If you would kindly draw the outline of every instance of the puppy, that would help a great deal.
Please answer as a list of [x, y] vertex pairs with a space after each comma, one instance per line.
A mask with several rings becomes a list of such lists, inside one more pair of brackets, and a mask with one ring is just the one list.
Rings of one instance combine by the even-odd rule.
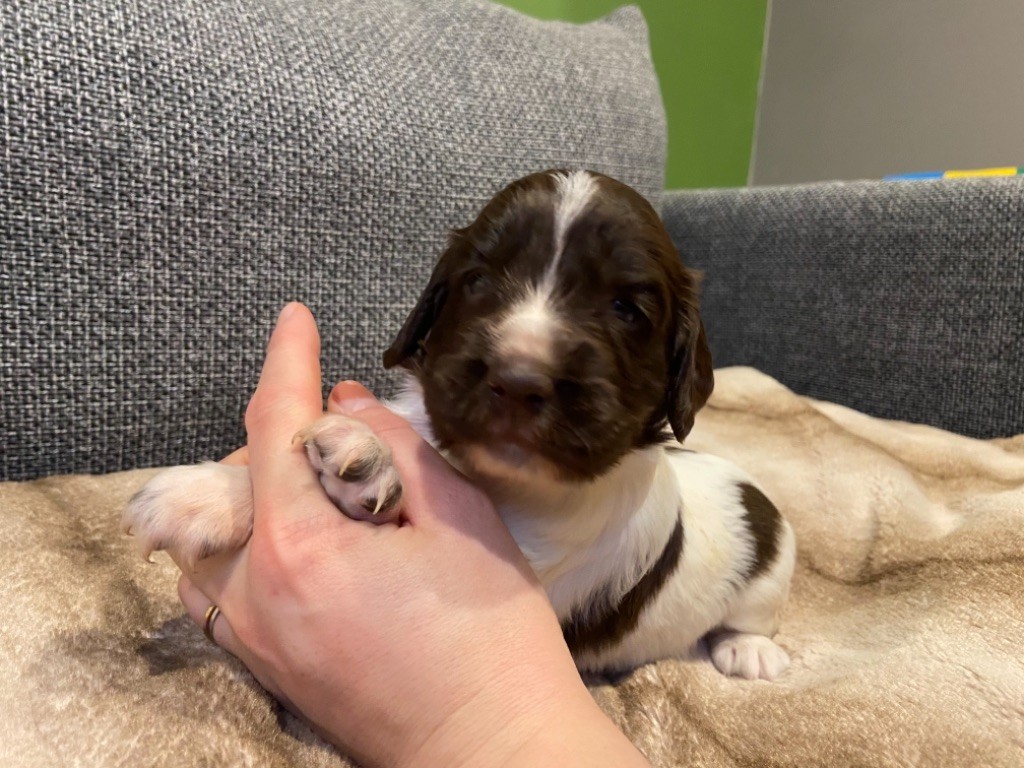
[[[788, 655], [773, 642], [796, 558], [793, 531], [751, 479], [729, 462], [680, 447], [713, 387], [712, 362], [698, 308], [697, 277], [685, 268], [657, 214], [641, 195], [614, 179], [588, 171], [551, 171], [523, 177], [498, 193], [467, 228], [455, 230], [418, 302], [384, 356], [385, 367], [401, 366], [411, 373], [406, 390], [389, 405], [488, 493], [547, 591], [579, 669], [589, 672], [622, 671], [651, 660], [686, 656], [705, 637], [713, 664], [724, 674], [771, 680], [788, 667]], [[122, 526], [136, 535], [143, 554], [166, 547], [191, 560], [243, 545], [251, 530], [252, 506], [248, 469], [209, 464], [171, 469], [155, 477], [128, 505]], [[329, 414], [299, 434], [328, 494], [344, 513], [361, 520], [396, 521], [401, 507], [401, 484], [386, 446], [361, 422]]]

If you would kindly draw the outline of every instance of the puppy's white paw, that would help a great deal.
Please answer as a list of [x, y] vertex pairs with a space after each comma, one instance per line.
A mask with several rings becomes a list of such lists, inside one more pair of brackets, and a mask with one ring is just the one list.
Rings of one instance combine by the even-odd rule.
[[788, 668], [790, 660], [786, 652], [767, 637], [760, 635], [736, 632], [723, 632], [709, 638], [710, 655], [714, 664], [719, 671], [728, 676], [738, 676], [752, 680], [756, 679], [773, 680]]
[[148, 560], [153, 551], [169, 550], [192, 566], [200, 559], [220, 552], [239, 548], [244, 545], [252, 531], [253, 509], [248, 467], [230, 466], [210, 462], [199, 465], [174, 467], [158, 474], [131, 498], [122, 517], [121, 526], [123, 531], [134, 536], [141, 555]]
[[327, 414], [296, 435], [304, 444], [310, 461], [319, 474], [321, 483], [332, 500], [347, 516], [359, 520], [369, 520], [375, 523], [395, 522], [398, 518], [402, 492], [401, 480], [393, 464], [391, 451], [366, 424], [342, 415]]

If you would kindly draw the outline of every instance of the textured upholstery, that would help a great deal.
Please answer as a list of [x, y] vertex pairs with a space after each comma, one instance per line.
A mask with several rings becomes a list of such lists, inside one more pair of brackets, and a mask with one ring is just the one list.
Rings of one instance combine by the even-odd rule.
[[840, 403], [878, 416], [921, 422], [981, 438], [1024, 433], [1024, 178], [1009, 179], [900, 183], [866, 182], [823, 184], [796, 187], [671, 193], [665, 200], [664, 217], [687, 262], [705, 270], [704, 313], [716, 365], [751, 364], [803, 394]]
[[258, 374], [268, 329], [285, 300], [302, 299], [315, 311], [324, 339], [324, 375], [327, 382], [353, 376], [386, 393], [390, 386], [379, 357], [422, 287], [450, 227], [466, 224], [474, 211], [508, 180], [545, 167], [589, 167], [613, 174], [655, 197], [663, 187], [665, 124], [642, 16], [633, 8], [586, 26], [540, 22], [480, 0], [0, 0], [0, 440], [0, 478], [15, 479], [53, 473], [106, 471], [215, 458], [243, 441], [242, 414]]

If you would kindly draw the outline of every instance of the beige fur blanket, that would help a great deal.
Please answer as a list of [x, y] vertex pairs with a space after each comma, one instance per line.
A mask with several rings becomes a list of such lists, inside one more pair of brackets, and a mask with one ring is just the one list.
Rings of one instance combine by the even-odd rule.
[[[793, 657], [792, 668], [776, 683], [725, 679], [703, 660], [668, 661], [643, 667], [618, 682], [592, 688], [595, 698], [658, 766], [1023, 766], [1024, 748], [1024, 437], [978, 442], [920, 426], [886, 422], [796, 396], [763, 374], [740, 368], [719, 371], [715, 393], [688, 445], [729, 458], [752, 472], [791, 521], [799, 539], [799, 563], [779, 641]], [[185, 616], [175, 597], [176, 569], [161, 555], [157, 565], [142, 564], [116, 528], [123, 503], [151, 472], [143, 471], [100, 477], [61, 477], [0, 487], [0, 766], [339, 766], [346, 762], [277, 709], [236, 663], [209, 643]]]

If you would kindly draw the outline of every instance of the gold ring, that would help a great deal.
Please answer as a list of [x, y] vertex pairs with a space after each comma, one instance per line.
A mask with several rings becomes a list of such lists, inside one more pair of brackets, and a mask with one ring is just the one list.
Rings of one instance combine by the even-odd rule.
[[221, 612], [220, 608], [215, 605], [211, 605], [206, 611], [204, 620], [203, 631], [208, 640], [216, 645], [216, 641], [213, 634], [213, 627], [216, 620], [219, 616]]

